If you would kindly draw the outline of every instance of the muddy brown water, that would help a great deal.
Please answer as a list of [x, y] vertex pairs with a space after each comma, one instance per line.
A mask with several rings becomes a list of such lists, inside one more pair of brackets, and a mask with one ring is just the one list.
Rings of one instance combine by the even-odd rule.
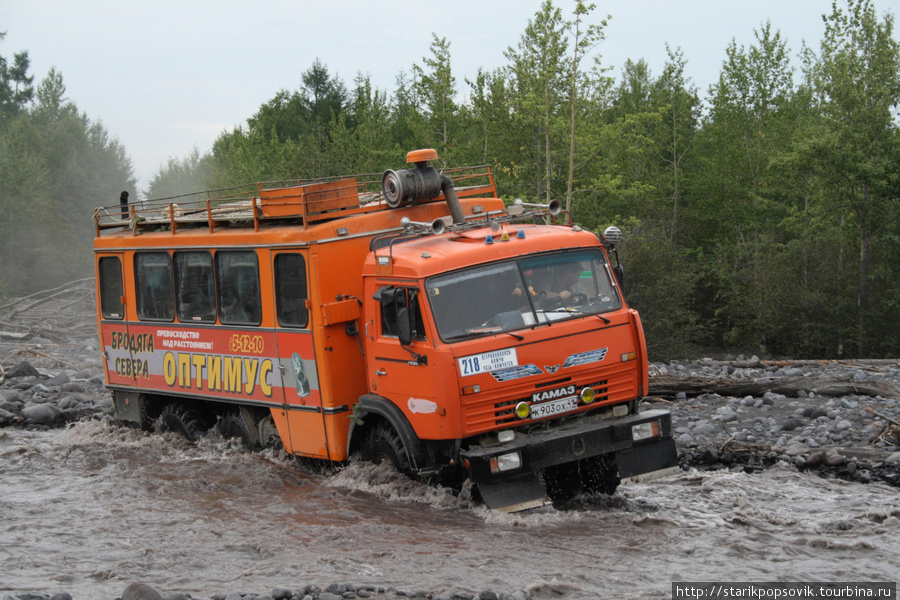
[[264, 593], [279, 585], [295, 589], [307, 584], [351, 583], [393, 586], [406, 591], [527, 591], [535, 598], [670, 598], [671, 581], [896, 581], [900, 572], [900, 491], [889, 487], [828, 480], [778, 467], [760, 474], [691, 471], [662, 481], [621, 487], [614, 497], [581, 497], [564, 510], [549, 509], [522, 515], [500, 515], [462, 501], [447, 491], [411, 482], [382, 467], [354, 463], [339, 473], [322, 474], [284, 455], [243, 453], [226, 441], [210, 438], [192, 446], [171, 435], [150, 434], [87, 421], [63, 430], [32, 432], [12, 428], [0, 431], [0, 592], [71, 592], [76, 599], [116, 599], [129, 582], [142, 581], [163, 592], [185, 592], [201, 599], [234, 591]]

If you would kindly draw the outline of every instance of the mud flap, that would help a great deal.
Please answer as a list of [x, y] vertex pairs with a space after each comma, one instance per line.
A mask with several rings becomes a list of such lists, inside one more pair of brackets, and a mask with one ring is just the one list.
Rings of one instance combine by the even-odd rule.
[[120, 421], [134, 425], [143, 426], [142, 417], [144, 416], [143, 399], [143, 395], [135, 392], [116, 390], [113, 395], [117, 416]]
[[489, 482], [477, 483], [478, 489], [483, 501], [490, 509], [508, 513], [521, 511], [540, 507], [551, 503], [545, 487], [537, 472], [529, 471]]
[[617, 454], [617, 459], [619, 474], [623, 482], [635, 482], [646, 481], [674, 474], [680, 471], [675, 441], [670, 438], [657, 441], [656, 443], [639, 446]]

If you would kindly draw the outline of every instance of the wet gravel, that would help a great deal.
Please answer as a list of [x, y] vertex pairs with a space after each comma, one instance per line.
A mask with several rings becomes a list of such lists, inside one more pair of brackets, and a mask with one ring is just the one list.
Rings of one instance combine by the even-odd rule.
[[[673, 426], [683, 469], [723, 469], [752, 473], [776, 465], [866, 484], [878, 481], [900, 488], [900, 361], [837, 362], [791, 361], [773, 362], [741, 356], [651, 365], [651, 394], [656, 378], [763, 383], [760, 394], [730, 396], [708, 391], [698, 394], [683, 392], [654, 395], [644, 403], [644, 408], [666, 408], [673, 413]], [[61, 344], [35, 338], [24, 342], [0, 344], [3, 370], [0, 386], [0, 427], [47, 429], [65, 427], [67, 423], [85, 420], [115, 421], [114, 406], [104, 384], [98, 347], [91, 339], [74, 339]], [[404, 590], [346, 583], [310, 584], [299, 587], [276, 587], [270, 590], [242, 591], [207, 596], [212, 600], [314, 600], [424, 598], [435, 600], [532, 600], [532, 590], [484, 591], [476, 595], [469, 592]], [[192, 597], [181, 593], [164, 593], [145, 583], [132, 583], [122, 590], [121, 600], [184, 600]], [[886, 393], [826, 395], [822, 381], [833, 381], [876, 385]], [[4, 594], [2, 600], [80, 600], [74, 592], [51, 594], [40, 592]], [[809, 389], [800, 388], [791, 395], [762, 390], [787, 381], [810, 381]]]

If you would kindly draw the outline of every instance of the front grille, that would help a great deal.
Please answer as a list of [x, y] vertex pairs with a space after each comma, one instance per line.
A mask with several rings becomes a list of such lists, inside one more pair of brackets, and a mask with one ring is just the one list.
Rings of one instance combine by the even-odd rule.
[[[519, 419], [515, 413], [515, 406], [524, 401], [531, 404], [531, 393], [536, 389], [543, 390], [552, 388], [554, 382], [546, 382], [527, 390], [520, 388], [518, 394], [511, 398], [497, 400], [498, 390], [488, 391], [473, 397], [464, 398], [463, 411], [467, 436], [496, 429], [501, 426], [519, 423], [526, 424], [532, 421]], [[632, 363], [624, 363], [606, 370], [604, 379], [596, 379], [588, 383], [576, 383], [576, 394], [586, 387], [591, 387], [595, 393], [595, 400], [589, 405], [581, 405], [578, 410], [567, 415], [608, 403], [634, 399], [637, 395], [637, 373]]]
[[[495, 424], [500, 425], [520, 420], [515, 413], [515, 407], [522, 401], [532, 404], [530, 394], [528, 397], [505, 401], [495, 403]], [[589, 405], [583, 406], [595, 406], [608, 400], [608, 382], [604, 380], [584, 385], [576, 385], [576, 394], [580, 393], [584, 388], [589, 387], [593, 389], [595, 394], [595, 400]]]

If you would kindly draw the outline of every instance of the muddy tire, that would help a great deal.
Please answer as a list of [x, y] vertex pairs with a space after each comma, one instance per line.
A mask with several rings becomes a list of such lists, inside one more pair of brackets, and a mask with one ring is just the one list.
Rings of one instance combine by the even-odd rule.
[[233, 409], [225, 412], [219, 419], [217, 425], [218, 431], [222, 437], [226, 439], [233, 438], [239, 438], [247, 449], [252, 450], [257, 448], [255, 437], [251, 432], [250, 428], [243, 418], [239, 409]]
[[608, 495], [613, 495], [616, 491], [620, 483], [620, 480], [614, 456], [598, 456], [587, 460], [589, 469], [582, 473], [582, 479], [585, 490], [594, 493], [600, 493]]
[[380, 422], [375, 425], [366, 438], [361, 449], [360, 456], [365, 460], [378, 464], [388, 461], [401, 473], [409, 476], [413, 475], [408, 455], [399, 434], [388, 423]]
[[549, 496], [555, 503], [567, 501], [582, 493], [600, 493], [608, 495], [614, 494], [620, 483], [614, 457], [598, 456], [543, 470], [542, 476]]
[[179, 434], [190, 442], [195, 442], [208, 431], [209, 424], [204, 412], [188, 403], [177, 402], [166, 405], [159, 416], [159, 430], [163, 432], [173, 432]]

